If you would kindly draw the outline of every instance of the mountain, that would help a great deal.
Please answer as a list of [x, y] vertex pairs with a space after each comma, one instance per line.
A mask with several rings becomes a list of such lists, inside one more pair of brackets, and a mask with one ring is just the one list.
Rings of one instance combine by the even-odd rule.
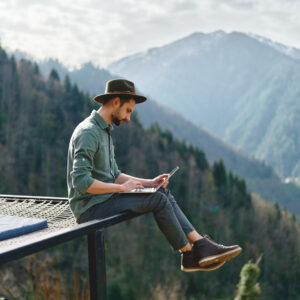
[[[249, 193], [245, 181], [225, 169], [222, 162], [208, 163], [204, 152], [174, 138], [172, 134], [154, 126], [148, 130], [144, 128], [135, 114], [130, 123], [113, 130], [116, 159], [121, 170], [137, 176], [153, 177], [172, 168], [177, 163], [181, 169], [173, 176], [169, 186], [179, 205], [193, 225], [202, 233], [210, 234], [214, 240], [227, 244], [238, 243], [243, 249], [242, 254], [216, 271], [185, 274], [180, 271], [180, 255], [172, 251], [154, 221], [153, 214], [148, 214], [112, 227], [105, 230], [108, 299], [124, 300], [165, 299], [169, 298], [182, 300], [197, 299], [232, 299], [238, 282], [241, 268], [250, 259], [254, 260], [262, 254], [260, 282], [262, 290], [261, 299], [298, 299], [300, 294], [299, 280], [300, 276], [300, 228], [295, 216]], [[36, 65], [24, 59], [17, 63], [0, 48], [0, 192], [60, 196], [66, 195], [66, 158], [69, 139], [75, 127], [94, 107], [88, 96], [66, 78], [62, 84], [54, 72], [45, 80]], [[87, 239], [83, 237], [25, 258], [1, 266], [0, 295], [8, 299], [87, 299], [88, 273]]]
[[287, 48], [275, 43], [238, 32], [226, 33], [221, 30], [210, 34], [196, 33], [160, 48], [153, 48], [141, 53], [124, 58], [109, 65], [108, 69], [114, 74], [130, 78], [137, 83], [139, 89], [150, 95], [159, 102], [173, 108], [188, 119], [205, 128], [222, 139], [267, 162], [283, 177], [300, 177], [299, 113], [300, 109], [299, 97], [300, 93], [300, 60], [295, 58], [299, 56], [299, 50], [292, 49], [294, 54], [288, 53]]
[[[253, 157], [250, 157], [242, 151], [236, 149], [227, 143], [222, 141], [200, 126], [195, 124], [181, 115], [174, 109], [161, 104], [151, 98], [142, 105], [137, 105], [136, 110], [143, 125], [148, 128], [157, 123], [164, 130], [168, 130], [177, 138], [185, 140], [188, 143], [203, 150], [210, 162], [217, 161], [222, 159], [226, 167], [245, 179], [250, 191], [258, 193], [264, 198], [272, 202], [278, 202], [283, 207], [300, 216], [300, 205], [298, 200], [300, 197], [300, 190], [292, 184], [284, 184], [271, 167]], [[104, 91], [105, 81], [114, 78], [107, 70], [95, 67], [89, 63], [77, 70], [69, 71], [68, 76], [83, 90], [93, 95]], [[40, 68], [45, 77], [48, 77], [51, 70], [57, 66], [57, 61], [53, 60], [49, 60], [40, 64]], [[57, 69], [61, 77], [66, 76], [67, 68], [60, 64]], [[64, 72], [59, 71], [64, 69]]]
[[[71, 80], [71, 81], [79, 85], [81, 89], [91, 94], [95, 94], [102, 93], [105, 89], [105, 82], [112, 79], [112, 75], [106, 70], [101, 68], [96, 67], [90, 62], [84, 64], [78, 69], [70, 70], [57, 60], [55, 59], [50, 59], [39, 62], [39, 67], [41, 72], [46, 79], [54, 68], [57, 72], [62, 80], [67, 74]], [[88, 81], [86, 77], [86, 76], [88, 76]]]
[[300, 60], [300, 50], [294, 47], [289, 47], [277, 42], [271, 40], [267, 38], [263, 37], [259, 35], [248, 33], [249, 36], [253, 38], [258, 40], [258, 41], [267, 45], [288, 56], [297, 60]]

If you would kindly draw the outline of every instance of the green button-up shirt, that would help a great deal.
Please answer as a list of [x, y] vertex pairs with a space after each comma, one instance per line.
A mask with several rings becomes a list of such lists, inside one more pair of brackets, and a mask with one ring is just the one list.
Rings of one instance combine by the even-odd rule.
[[71, 209], [75, 217], [77, 218], [90, 207], [106, 200], [113, 194], [93, 194], [85, 192], [95, 179], [108, 183], [114, 183], [115, 179], [119, 176], [120, 172], [115, 160], [113, 143], [110, 133], [112, 126], [107, 124], [97, 111], [93, 110], [90, 116], [80, 123], [75, 129], [70, 140], [68, 153], [67, 170], [68, 196]]

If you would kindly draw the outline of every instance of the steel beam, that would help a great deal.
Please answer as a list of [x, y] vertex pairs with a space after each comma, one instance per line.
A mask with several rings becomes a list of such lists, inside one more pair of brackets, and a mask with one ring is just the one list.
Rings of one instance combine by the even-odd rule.
[[105, 253], [105, 249], [104, 230], [100, 229], [93, 232], [88, 235], [88, 248], [89, 270], [90, 294], [90, 300], [106, 300], [106, 274]]

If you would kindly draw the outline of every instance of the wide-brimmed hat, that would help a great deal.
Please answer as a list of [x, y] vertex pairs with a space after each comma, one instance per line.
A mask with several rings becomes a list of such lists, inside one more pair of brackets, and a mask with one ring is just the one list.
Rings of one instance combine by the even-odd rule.
[[130, 96], [135, 99], [136, 103], [140, 103], [145, 102], [147, 98], [143, 96], [139, 95], [136, 94], [135, 89], [134, 83], [125, 79], [113, 79], [115, 80], [111, 80], [106, 83], [105, 94], [95, 96], [93, 100], [100, 103], [104, 103], [106, 99], [110, 98], [112, 96], [121, 96], [125, 95]]

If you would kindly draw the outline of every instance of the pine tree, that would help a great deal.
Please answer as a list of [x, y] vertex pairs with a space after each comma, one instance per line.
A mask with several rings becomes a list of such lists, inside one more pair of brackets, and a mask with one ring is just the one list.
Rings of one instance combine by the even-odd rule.
[[261, 293], [261, 290], [258, 283], [256, 283], [256, 281], [260, 273], [260, 268], [258, 267], [258, 263], [255, 264], [250, 261], [246, 264], [244, 265], [241, 271], [240, 277], [240, 281], [238, 285], [238, 287], [237, 296], [233, 299], [236, 300], [258, 300]]
[[219, 162], [215, 162], [213, 166], [213, 174], [216, 185], [219, 188], [225, 184], [226, 184], [226, 180], [227, 180], [225, 168], [222, 160], [219, 160]]
[[50, 73], [49, 78], [52, 80], [58, 81], [59, 83], [60, 79], [58, 72], [54, 69], [52, 69]]

